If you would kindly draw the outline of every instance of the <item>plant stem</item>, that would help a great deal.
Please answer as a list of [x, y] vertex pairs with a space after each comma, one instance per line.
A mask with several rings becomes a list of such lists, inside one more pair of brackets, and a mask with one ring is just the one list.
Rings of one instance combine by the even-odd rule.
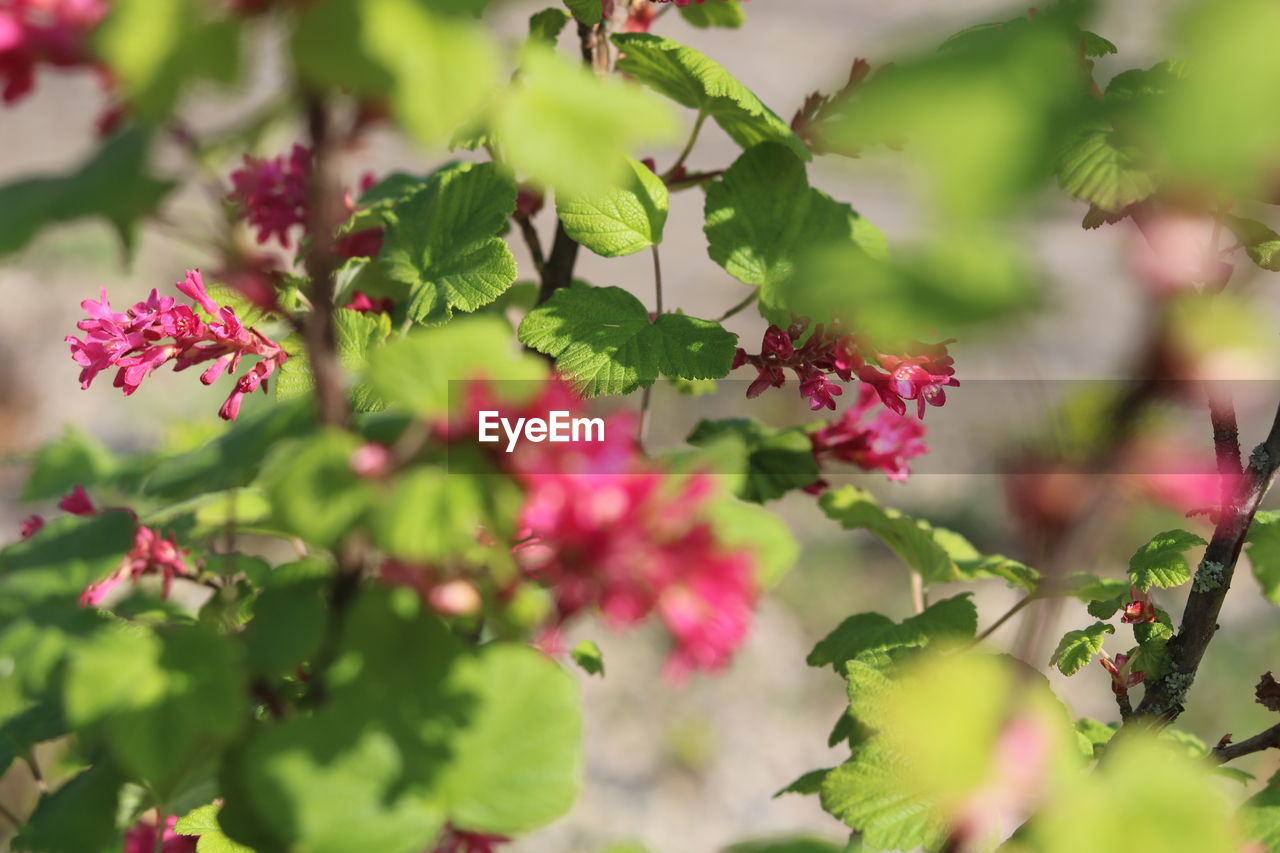
[[664, 313], [663, 300], [663, 289], [661, 265], [658, 245], [656, 244], [651, 247], [655, 284], [655, 302], [656, 314], [660, 315]]
[[1032, 595], [1027, 595], [1018, 601], [1008, 610], [987, 628], [975, 637], [972, 644], [975, 645], [986, 639], [1018, 613], [1035, 599]]
[[921, 575], [913, 571], [910, 574], [912, 601], [914, 613], [919, 614], [925, 610], [926, 606], [923, 580]]
[[39, 793], [44, 794], [48, 792], [48, 784], [43, 774], [39, 763], [35, 756], [34, 747], [23, 754], [22, 758], [28, 767], [34, 782], [36, 788]]
[[1270, 748], [1280, 748], [1280, 724], [1277, 724], [1252, 737], [1240, 742], [1213, 749], [1209, 756], [1214, 762], [1223, 763], [1245, 755], [1261, 751]]
[[[640, 418], [637, 430], [637, 439], [642, 445], [647, 436], [650, 421], [651, 407], [652, 385], [643, 389], [641, 401]], [[656, 315], [660, 315], [664, 312], [661, 264], [658, 246], [654, 244], [651, 248], [653, 263], [655, 286], [655, 299]]]
[[700, 111], [693, 126], [691, 134], [684, 148], [677, 158], [674, 164], [662, 176], [664, 182], [672, 178], [683, 165], [693, 149], [698, 139], [700, 131], [708, 115], [705, 111]]
[[20, 829], [24, 823], [6, 806], [0, 803], [0, 816], [2, 816], [13, 825], [14, 829]]
[[747, 297], [729, 309], [716, 320], [718, 322], [723, 322], [739, 313], [757, 301], [759, 297], [759, 289], [754, 289]]
[[521, 214], [514, 214], [513, 218], [519, 228], [530, 253], [531, 259], [541, 282], [546, 279], [546, 263], [540, 239], [528, 216]]

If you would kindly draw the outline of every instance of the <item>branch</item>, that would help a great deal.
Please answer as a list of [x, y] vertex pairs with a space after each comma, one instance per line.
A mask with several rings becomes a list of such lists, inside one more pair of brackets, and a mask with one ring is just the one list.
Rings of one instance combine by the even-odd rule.
[[[1238, 489], [1232, 490], [1224, 501], [1215, 530], [1200, 565], [1215, 564], [1221, 567], [1208, 582], [1194, 583], [1189, 594], [1178, 633], [1169, 643], [1171, 664], [1167, 674], [1149, 686], [1135, 714], [1144, 717], [1159, 717], [1169, 723], [1183, 711], [1182, 705], [1206, 650], [1218, 627], [1217, 620], [1224, 599], [1230, 587], [1234, 569], [1255, 514], [1280, 465], [1280, 407], [1278, 409], [1266, 440], [1254, 450]], [[1226, 438], [1227, 420], [1219, 422], [1215, 415], [1215, 443], [1222, 427], [1222, 438]], [[1221, 451], [1230, 454], [1230, 443], [1226, 441]], [[1219, 466], [1229, 461], [1220, 454]], [[1229, 421], [1235, 422], [1233, 411]]]
[[1214, 748], [1211, 753], [1210, 758], [1218, 763], [1224, 763], [1246, 755], [1270, 748], [1280, 748], [1280, 724], [1277, 724], [1244, 741]]
[[540, 239], [528, 216], [517, 212], [512, 217], [518, 226], [529, 251], [534, 266], [541, 282], [546, 279], [546, 263]]

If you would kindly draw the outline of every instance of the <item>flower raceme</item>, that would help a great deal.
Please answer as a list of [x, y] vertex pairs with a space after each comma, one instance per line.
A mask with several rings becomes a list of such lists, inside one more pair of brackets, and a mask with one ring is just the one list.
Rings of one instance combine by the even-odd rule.
[[780, 387], [786, 383], [786, 370], [791, 370], [799, 381], [800, 394], [808, 399], [810, 410], [836, 409], [835, 397], [842, 395], [843, 390], [831, 377], [847, 382], [856, 378], [872, 388], [885, 406], [899, 415], [905, 414], [909, 399], [917, 402], [917, 417], [923, 418], [926, 405], [941, 406], [946, 402], [945, 387], [960, 385], [954, 374], [954, 361], [947, 353], [948, 340], [934, 345], [915, 343], [902, 355], [879, 353], [860, 337], [842, 331], [838, 324], [818, 324], [806, 338], [808, 320], [801, 317], [784, 330], [775, 324], [766, 328], [759, 354], [749, 354], [739, 347], [733, 365], [734, 369], [749, 364], [757, 369], [757, 377], [747, 389], [747, 397], [758, 396], [770, 387]]
[[[863, 420], [879, 399], [877, 391], [868, 383], [860, 386], [858, 401], [837, 420], [810, 434], [814, 456], [820, 467], [831, 461], [842, 462], [868, 471], [881, 470], [890, 481], [904, 482], [910, 474], [908, 460], [928, 452], [928, 447], [924, 442], [925, 427], [922, 421], [882, 408], [869, 420]], [[813, 494], [826, 490], [827, 483], [821, 480], [805, 489]]]
[[122, 853], [190, 853], [196, 853], [199, 837], [179, 835], [174, 828], [178, 820], [176, 816], [167, 817], [162, 833], [154, 821], [140, 820], [127, 830], [123, 839]]
[[107, 0], [0, 0], [0, 97], [6, 103], [14, 103], [30, 93], [34, 86], [36, 70], [42, 65], [63, 68], [96, 66], [89, 51], [89, 36], [106, 15], [108, 8]]
[[148, 298], [122, 313], [112, 311], [103, 287], [100, 301], [86, 300], [81, 303], [89, 318], [76, 324], [86, 337], [67, 336], [73, 359], [81, 366], [80, 385], [86, 390], [101, 371], [117, 367], [114, 383], [127, 396], [133, 394], [147, 376], [171, 360], [177, 372], [198, 364], [208, 363], [199, 380], [209, 386], [225, 372], [234, 374], [245, 355], [260, 358], [236, 383], [218, 414], [225, 420], [236, 419], [244, 397], [260, 388], [266, 393], [268, 377], [289, 357], [282, 347], [252, 327], [244, 327], [231, 308], [219, 305], [210, 298], [198, 270], [191, 270], [176, 287], [212, 319], [206, 322], [191, 307], [177, 303], [172, 297], [161, 297], [154, 288]]

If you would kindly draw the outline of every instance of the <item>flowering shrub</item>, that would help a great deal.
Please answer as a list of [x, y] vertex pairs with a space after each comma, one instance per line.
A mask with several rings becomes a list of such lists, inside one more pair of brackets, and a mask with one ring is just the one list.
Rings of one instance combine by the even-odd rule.
[[[83, 218], [110, 222], [131, 257], [144, 227], [184, 231], [174, 199], [189, 172], [212, 184], [216, 227], [204, 215], [175, 297], [148, 278], [149, 295], [120, 312], [88, 285], [68, 351], [88, 399], [104, 370], [125, 396], [184, 393], [188, 367], [227, 396], [181, 438], [116, 451], [72, 430], [30, 455], [25, 515], [0, 553], [0, 767], [31, 783], [31, 802], [0, 802], [13, 850], [41, 853], [488, 853], [520, 844], [570, 811], [584, 783], [582, 681], [607, 674], [595, 632], [657, 627], [672, 691], [733, 669], [757, 627], [762, 603], [800, 556], [791, 524], [861, 531], [893, 552], [904, 600], [855, 602], [807, 655], [847, 705], [827, 737], [834, 765], [806, 772], [778, 793], [815, 796], [837, 841], [796, 838], [743, 842], [736, 853], [857, 850], [1280, 851], [1280, 774], [1260, 781], [1228, 763], [1280, 746], [1280, 723], [1237, 741], [1209, 727], [1237, 724], [1238, 704], [1194, 689], [1214, 636], [1237, 627], [1223, 605], [1243, 554], [1269, 602], [1280, 602], [1280, 514], [1261, 508], [1280, 462], [1280, 416], [1246, 454], [1234, 396], [1220, 381], [1273, 358], [1274, 326], [1235, 281], [1280, 266], [1280, 236], [1264, 221], [1276, 201], [1280, 10], [1268, 0], [1192, 1], [1167, 62], [1123, 71], [1117, 46], [1090, 30], [1090, 6], [1068, 0], [961, 31], [923, 54], [832, 60], [838, 90], [798, 95], [788, 122], [710, 55], [665, 34], [670, 21], [736, 30], [748, 22], [742, 0], [566, 0], [533, 14], [524, 43], [514, 46], [481, 0], [0, 0], [0, 80], [5, 104], [38, 96], [50, 69], [93, 69], [111, 92], [95, 152], [77, 169], [0, 186], [0, 255], [19, 252], [45, 227]], [[978, 489], [945, 528], [887, 505], [915, 500], [918, 470], [978, 451], [949, 443], [966, 403], [1007, 421], [1018, 413], [984, 404], [974, 344], [1046, 306], [1019, 227], [1052, 184], [1080, 204], [1084, 229], [1119, 233], [1146, 312], [1134, 375], [1100, 396], [1054, 400], [1055, 441], [1001, 448], [1007, 512], [982, 514]], [[817, 157], [907, 160], [920, 180], [921, 238], [893, 243], [863, 214], [809, 182]], [[193, 91], [243, 79], [242, 44], [279, 52], [289, 96], [244, 107], [217, 135], [188, 123]], [[448, 156], [433, 166], [348, 181], [374, 127]], [[663, 291], [663, 233], [702, 227], [707, 293]], [[675, 448], [658, 440], [653, 422], [678, 423], [692, 397], [742, 380]], [[584, 256], [649, 256], [608, 285], [581, 280]], [[1071, 712], [1054, 691], [1079, 672], [1095, 718]], [[1209, 425], [1200, 443], [1169, 430], [1171, 410], [1195, 419], [1207, 402]], [[722, 311], [694, 314], [713, 284], [742, 290]], [[719, 161], [698, 144], [714, 123], [736, 150]], [[1266, 712], [1280, 712], [1280, 690], [1268, 672], [1253, 694]], [[701, 200], [700, 223], [670, 199], [682, 191]], [[1120, 572], [1103, 547], [1121, 539], [1132, 556]], [[608, 678], [657, 678], [609, 662]], [[674, 413], [655, 388], [690, 395]], [[793, 379], [804, 409], [783, 413]], [[1220, 716], [1182, 715], [1202, 701]]]

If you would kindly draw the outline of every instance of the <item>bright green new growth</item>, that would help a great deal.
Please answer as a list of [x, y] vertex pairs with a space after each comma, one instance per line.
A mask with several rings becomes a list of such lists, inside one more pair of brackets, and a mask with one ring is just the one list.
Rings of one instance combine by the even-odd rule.
[[736, 345], [736, 337], [716, 323], [679, 314], [662, 314], [651, 322], [648, 311], [637, 298], [621, 288], [578, 286], [560, 290], [549, 301], [527, 314], [519, 328], [519, 340], [527, 346], [555, 358], [557, 369], [577, 391], [587, 396], [628, 394], [635, 389], [651, 385], [661, 375], [692, 379], [719, 378], [729, 373]]
[[1207, 544], [1204, 539], [1187, 531], [1175, 529], [1158, 534], [1136, 551], [1130, 560], [1128, 572], [1130, 580], [1138, 589], [1145, 591], [1153, 586], [1167, 588], [1178, 586], [1192, 579], [1192, 571], [1183, 553], [1190, 549]]
[[1075, 674], [1089, 664], [1093, 657], [1102, 650], [1105, 635], [1115, 633], [1115, 626], [1102, 622], [1097, 622], [1084, 629], [1069, 631], [1062, 638], [1050, 659], [1050, 665], [1056, 666], [1062, 674], [1069, 676]]
[[557, 195], [556, 205], [557, 213], [569, 236], [598, 255], [611, 258], [632, 254], [660, 243], [668, 211], [668, 195], [665, 183], [646, 166], [629, 157], [630, 173], [623, 183], [605, 190], [584, 194], [562, 193]]

